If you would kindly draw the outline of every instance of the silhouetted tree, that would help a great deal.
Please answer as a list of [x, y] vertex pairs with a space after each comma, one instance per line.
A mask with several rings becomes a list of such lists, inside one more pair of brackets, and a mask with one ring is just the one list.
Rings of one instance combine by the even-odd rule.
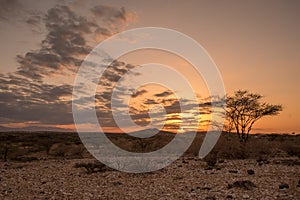
[[263, 102], [262, 101], [263, 96], [261, 95], [252, 93], [246, 90], [237, 90], [232, 97], [227, 94], [226, 101], [226, 113], [227, 123], [226, 121], [227, 127], [227, 132], [232, 132], [230, 131], [235, 130], [242, 142], [246, 142], [248, 138], [249, 133], [253, 127], [254, 123], [263, 117], [266, 116], [278, 115], [282, 109], [282, 105], [274, 105]]
[[9, 148], [10, 150], [10, 145], [6, 143], [5, 145], [4, 143], [3, 150], [3, 158], [4, 162], [7, 162], [8, 158]]

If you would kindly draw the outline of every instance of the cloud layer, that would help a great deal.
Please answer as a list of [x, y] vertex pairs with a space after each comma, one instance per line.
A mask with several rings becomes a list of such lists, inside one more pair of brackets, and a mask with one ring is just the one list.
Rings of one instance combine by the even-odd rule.
[[[72, 84], [50, 83], [44, 80], [54, 78], [59, 75], [69, 78], [76, 72], [81, 63], [83, 58], [91, 51], [92, 45], [99, 41], [91, 40], [87, 38], [99, 38], [99, 34], [104, 38], [108, 37], [115, 32], [121, 31], [130, 22], [127, 18], [127, 13], [124, 8], [119, 9], [106, 6], [97, 6], [87, 11], [86, 16], [81, 16], [77, 12], [66, 5], [57, 5], [51, 8], [44, 14], [37, 11], [27, 12], [25, 23], [32, 25], [38, 25], [41, 23], [46, 27], [46, 35], [40, 44], [40, 48], [28, 52], [24, 55], [17, 55], [16, 58], [19, 65], [16, 72], [7, 74], [0, 74], [0, 111], [1, 115], [0, 120], [0, 124], [27, 122], [49, 124], [73, 124], [71, 109]], [[10, 20], [10, 13], [17, 13], [23, 9], [22, 5], [18, 0], [10, 1], [5, 1], [1, 0], [0, 19], [4, 21]], [[106, 81], [113, 81], [117, 80], [121, 73], [128, 71], [124, 65], [118, 66], [116, 61], [106, 75]], [[107, 101], [108, 97], [104, 94], [100, 97]], [[103, 26], [103, 21], [106, 21], [106, 27]], [[120, 68], [124, 66], [124, 70]]]
[[[29, 51], [23, 55], [16, 55], [18, 67], [14, 73], [0, 74], [0, 125], [19, 123], [25, 123], [56, 125], [73, 125], [72, 106], [72, 82], [79, 67], [84, 59], [98, 42], [123, 30], [135, 17], [134, 13], [128, 12], [123, 8], [118, 8], [101, 5], [97, 5], [87, 9], [83, 15], [79, 7], [66, 5], [57, 5], [49, 9], [44, 13], [38, 10], [26, 10], [20, 1], [1, 1], [5, 6], [0, 9], [0, 20], [6, 22], [10, 20], [10, 13], [15, 13], [14, 17], [18, 17], [18, 13], [26, 13], [22, 23], [28, 26], [40, 29], [44, 27], [44, 37], [40, 44], [39, 48]], [[138, 125], [145, 126], [151, 121], [149, 111], [154, 106], [160, 104], [165, 108], [165, 112], [158, 111], [151, 116], [156, 118], [156, 125], [161, 126], [165, 121], [164, 128], [169, 130], [178, 129], [182, 117], [180, 113], [182, 109], [190, 110], [190, 116], [185, 118], [191, 121], [198, 117], [200, 111], [194, 109], [200, 106], [202, 114], [210, 114], [210, 104], [201, 104], [185, 99], [182, 108], [171, 91], [167, 90], [156, 92], [143, 88], [133, 92], [124, 86], [115, 91], [117, 98], [114, 103], [118, 107], [117, 112], [120, 117], [127, 114], [126, 110], [129, 109], [131, 117]], [[99, 82], [99, 87], [95, 96], [91, 96], [84, 99], [74, 99], [83, 106], [87, 106], [90, 102], [95, 100], [95, 105], [100, 124], [104, 127], [117, 127], [112, 115], [111, 100], [113, 90], [120, 79], [136, 66], [115, 59], [108, 67]], [[132, 93], [133, 103], [128, 106], [123, 99], [126, 94]], [[87, 117], [85, 123], [90, 123]], [[139, 74], [131, 74], [135, 77]], [[191, 124], [192, 127], [198, 124]]]

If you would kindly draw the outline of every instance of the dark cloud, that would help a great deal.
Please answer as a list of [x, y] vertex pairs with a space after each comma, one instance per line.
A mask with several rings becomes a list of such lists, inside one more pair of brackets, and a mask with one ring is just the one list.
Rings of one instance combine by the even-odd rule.
[[134, 92], [134, 94], [130, 97], [135, 98], [139, 96], [141, 96], [146, 93], [147, 93], [147, 90], [143, 89], [142, 90], [138, 90]]
[[43, 23], [44, 17], [42, 12], [35, 10], [33, 10], [28, 12], [28, 16], [29, 17], [25, 18], [25, 23], [30, 27], [33, 32], [38, 33], [43, 33], [43, 27], [44, 29]]
[[[47, 37], [42, 41], [40, 49], [26, 53], [24, 56], [18, 56], [17, 60], [19, 64], [18, 73], [29, 78], [39, 81], [50, 74], [59, 74], [64, 70], [76, 72], [82, 61], [79, 57], [83, 58], [91, 51], [92, 47], [88, 44], [86, 38], [91, 37], [95, 37], [95, 35], [102, 35], [104, 38], [112, 35], [113, 33], [122, 29], [123, 24], [128, 22], [124, 19], [120, 25], [120, 18], [123, 19], [126, 14], [124, 9], [119, 10], [111, 7], [103, 6], [96, 7], [92, 9], [92, 12], [105, 21], [109, 21], [114, 24], [114, 27], [103, 27], [94, 20], [83, 17], [78, 15], [66, 5], [59, 5], [49, 9], [45, 16], [41, 17], [37, 12], [29, 17], [26, 22], [32, 25], [38, 25], [42, 19], [47, 31]], [[119, 79], [115, 73], [111, 75], [107, 74], [111, 81], [115, 81]], [[112, 69], [121, 72], [122, 74], [124, 69], [116, 66]], [[100, 16], [101, 9], [103, 9], [102, 13]], [[131, 67], [129, 64], [127, 68]]]
[[0, 92], [0, 111], [2, 114], [1, 123], [6, 123], [12, 120], [15, 122], [24, 122], [31, 121], [52, 124], [68, 124], [72, 121], [71, 110], [71, 102], [60, 99], [65, 96], [70, 96], [72, 92], [72, 86], [68, 85], [63, 85], [57, 86], [46, 84], [39, 84], [22, 77], [14, 75], [6, 75], [8, 76], [0, 75], [0, 84], [6, 86], [5, 89]]
[[171, 91], [164, 91], [164, 92], [157, 94], [154, 95], [157, 97], [166, 97], [173, 94], [173, 92]]
[[[17, 73], [37, 81], [39, 81], [50, 74], [60, 74], [64, 68], [75, 72], [82, 61], [77, 58], [81, 55], [86, 55], [91, 51], [91, 47], [86, 45], [85, 34], [91, 33], [91, 28], [96, 26], [96, 25], [86, 20], [84, 17], [78, 16], [66, 6], [57, 6], [49, 10], [44, 18], [44, 22], [48, 32], [46, 38], [42, 41], [40, 50], [38, 50], [26, 53], [25, 56], [18, 56], [17, 59], [19, 65]], [[33, 19], [26, 22], [36, 23]]]
[[21, 10], [23, 6], [19, 0], [0, 0], [0, 20], [3, 20], [7, 21], [16, 14], [17, 14], [17, 12]]
[[26, 23], [33, 26], [37, 26], [41, 25], [42, 21], [42, 16], [40, 15], [33, 15], [29, 16], [29, 17], [26, 21]]
[[[15, 122], [31, 122], [49, 124], [72, 124], [73, 122], [71, 102], [72, 86], [65, 84], [49, 84], [45, 83], [44, 79], [67, 71], [76, 72], [82, 61], [80, 57], [84, 57], [89, 53], [92, 48], [88, 43], [87, 39], [94, 34], [101, 34], [106, 37], [111, 35], [113, 31], [124, 28], [120, 24], [116, 24], [111, 32], [111, 27], [101, 27], [93, 20], [80, 16], [74, 11], [67, 6], [61, 5], [49, 9], [46, 15], [42, 16], [37, 12], [32, 12], [25, 22], [33, 26], [39, 26], [40, 22], [46, 26], [46, 37], [41, 43], [39, 49], [27, 52], [25, 55], [18, 55], [17, 59], [19, 66], [16, 72], [7, 74], [0, 74], [0, 124]], [[118, 80], [134, 66], [121, 62], [115, 60], [105, 73], [102, 80], [105, 92], [96, 96], [96, 101], [102, 104], [95, 106], [98, 108], [97, 113], [102, 119], [102, 123], [109, 124], [113, 124], [112, 116], [108, 109], [113, 84]], [[102, 16], [97, 15], [97, 18], [110, 19], [111, 24], [116, 20], [122, 20], [126, 23], [122, 18], [125, 10], [109, 9], [104, 12]], [[0, 18], [13, 9], [18, 9], [18, 1], [0, 1], [1, 5], [0, 12]], [[94, 10], [93, 13], [100, 12], [100, 6], [98, 10]], [[90, 103], [90, 98], [85, 100]]]
[[106, 37], [112, 35], [112, 33], [109, 29], [101, 27], [98, 27], [95, 32], [98, 36], [99, 34], [105, 36]]
[[147, 99], [147, 100], [143, 102], [143, 104], [147, 104], [152, 105], [158, 104], [158, 102], [154, 99]]
[[163, 130], [164, 129], [168, 130], [172, 130], [176, 131], [180, 129], [180, 123], [167, 123], [169, 124], [164, 124]]
[[[130, 14], [127, 13], [124, 8], [118, 9], [106, 6], [95, 6], [90, 10], [94, 17], [91, 19], [79, 15], [69, 7], [64, 5], [60, 5], [49, 9], [45, 15], [38, 12], [31, 12], [29, 16], [24, 18], [26, 23], [39, 28], [41, 24], [46, 28], [45, 37], [41, 42], [40, 47], [23, 55], [18, 55], [17, 59], [19, 66], [16, 72], [4, 75], [0, 73], [0, 113], [2, 114], [0, 118], [0, 124], [15, 122], [30, 122], [48, 124], [73, 124], [71, 94], [72, 96], [72, 86], [65, 84], [55, 84], [45, 83], [44, 79], [56, 75], [63, 75], [63, 73], [73, 73], [77, 71], [83, 59], [92, 49], [92, 42], [87, 38], [92, 38], [100, 36], [104, 38], [108, 37], [124, 27], [130, 18]], [[98, 82], [99, 87], [95, 96], [87, 97], [74, 100], [82, 106], [88, 105], [95, 100], [96, 103], [95, 108], [100, 124], [106, 127], [115, 127], [117, 126], [113, 118], [111, 108], [111, 99], [113, 90], [117, 98], [113, 102], [118, 108], [118, 113], [121, 117], [125, 113], [123, 109], [127, 108], [122, 99], [126, 93], [131, 92], [126, 87], [115, 89], [116, 83], [136, 66], [115, 60], [110, 60], [111, 64], [108, 66], [100, 80], [92, 80]], [[156, 104], [160, 104], [164, 106], [167, 114], [173, 114], [180, 113], [181, 109], [190, 110], [194, 109], [198, 104], [185, 99], [183, 108], [180, 108], [178, 100], [169, 96], [173, 94], [171, 91], [164, 91], [163, 93], [153, 94], [153, 99], [149, 98], [137, 103], [138, 107], [130, 106], [130, 113], [134, 121], [141, 125], [148, 125], [150, 118], [148, 108]], [[133, 99], [143, 95], [149, 91], [143, 89], [137, 91], [132, 95]], [[17, 1], [14, 1], [14, 7], [6, 1], [7, 8], [17, 9]], [[156, 113], [155, 116], [159, 119], [163, 117], [163, 113]], [[177, 129], [178, 125], [166, 125], [167, 127]], [[207, 103], [203, 103], [202, 108], [208, 107]], [[90, 120], [88, 117], [85, 119], [87, 124]], [[98, 63], [90, 63], [92, 66]], [[0, 15], [4, 12], [0, 10]]]
[[57, 102], [46, 104], [43, 102], [39, 102], [19, 101], [18, 103], [13, 105], [11, 104], [6, 104], [0, 103], [0, 112], [4, 114], [0, 119], [2, 123], [8, 123], [12, 121], [15, 122], [37, 122], [47, 124], [72, 124], [73, 120], [71, 110], [71, 102]]
[[101, 5], [99, 5], [92, 8], [91, 9], [92, 12], [96, 17], [100, 17], [101, 18], [105, 21], [109, 22], [113, 24], [117, 22], [115, 21], [121, 20], [126, 21], [127, 16], [127, 12], [126, 12], [124, 7], [123, 7], [120, 9], [115, 8], [113, 7]]

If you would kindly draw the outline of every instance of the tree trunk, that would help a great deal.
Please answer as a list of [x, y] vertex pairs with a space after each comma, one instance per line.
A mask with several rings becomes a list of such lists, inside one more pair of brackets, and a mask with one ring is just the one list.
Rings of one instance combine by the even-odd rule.
[[4, 158], [3, 156], [4, 162], [7, 162], [8, 155], [9, 149], [9, 147], [7, 146], [5, 146], [4, 153]]

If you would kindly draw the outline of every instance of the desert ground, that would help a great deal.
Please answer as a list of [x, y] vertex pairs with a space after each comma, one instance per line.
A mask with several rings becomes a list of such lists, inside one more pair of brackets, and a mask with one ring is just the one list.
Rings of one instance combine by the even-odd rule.
[[[75, 133], [52, 133], [43, 132], [39, 133], [1, 133], [1, 157], [0, 168], [1, 172], [0, 179], [1, 186], [0, 191], [0, 199], [208, 199], [300, 199], [300, 162], [299, 155], [300, 135], [252, 135], [246, 144], [241, 144], [235, 136], [222, 135], [213, 151], [204, 159], [198, 158], [197, 153], [203, 138], [203, 133], [199, 135], [185, 154], [175, 162], [163, 169], [154, 172], [139, 174], [133, 174], [117, 171], [109, 168], [95, 160], [85, 149]], [[157, 140], [153, 138], [143, 141], [135, 141], [127, 142], [127, 148], [139, 151], [147, 151], [158, 147]], [[113, 135], [109, 138], [116, 143], [124, 144], [126, 137]], [[162, 140], [169, 141], [172, 136], [162, 134], [158, 136], [160, 140], [159, 145], [163, 144]]]

